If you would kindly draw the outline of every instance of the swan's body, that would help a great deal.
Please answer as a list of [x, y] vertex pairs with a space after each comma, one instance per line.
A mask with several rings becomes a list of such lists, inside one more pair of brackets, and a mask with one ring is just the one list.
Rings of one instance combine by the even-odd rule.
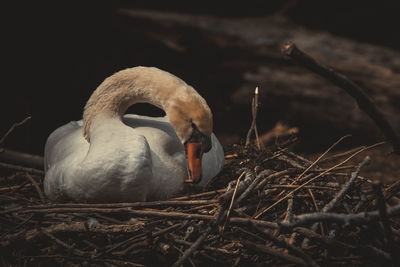
[[[102, 202], [127, 201], [141, 201], [163, 199], [174, 196], [183, 191], [185, 186], [184, 179], [187, 175], [187, 160], [184, 143], [191, 139], [195, 130], [189, 128], [190, 122], [202, 134], [211, 138], [211, 148], [202, 158], [202, 179], [198, 186], [204, 185], [222, 169], [224, 158], [222, 147], [215, 136], [209, 123], [210, 113], [207, 105], [195, 90], [173, 75], [155, 68], [136, 67], [119, 72], [104, 81], [93, 94], [86, 105], [83, 120], [69, 123], [59, 128], [50, 135], [46, 143], [45, 152], [45, 193], [52, 200], [72, 199], [79, 201]], [[164, 109], [168, 116], [160, 118], [132, 115], [122, 115], [129, 106], [139, 102], [148, 102]]]

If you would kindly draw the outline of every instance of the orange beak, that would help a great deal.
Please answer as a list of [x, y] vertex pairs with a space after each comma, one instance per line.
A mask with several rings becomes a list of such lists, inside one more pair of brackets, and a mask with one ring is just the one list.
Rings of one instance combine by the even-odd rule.
[[192, 183], [196, 183], [200, 182], [202, 175], [202, 157], [203, 155], [202, 144], [198, 142], [191, 142], [187, 143], [187, 154], [188, 174], [188, 178], [183, 182]]

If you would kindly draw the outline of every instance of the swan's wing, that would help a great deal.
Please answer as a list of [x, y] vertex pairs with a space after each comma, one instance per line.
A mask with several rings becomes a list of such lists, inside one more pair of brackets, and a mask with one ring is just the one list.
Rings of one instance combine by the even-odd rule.
[[44, 161], [45, 165], [44, 168], [46, 172], [51, 166], [67, 157], [72, 153], [77, 153], [82, 155], [86, 154], [89, 148], [89, 143], [83, 138], [82, 129], [82, 121], [73, 121], [60, 127], [50, 134], [46, 142], [45, 146]]
[[51, 199], [63, 200], [68, 198], [76, 200], [84, 200], [98, 202], [131, 201], [141, 201], [146, 200], [149, 188], [149, 181], [152, 177], [152, 162], [148, 144], [144, 137], [136, 134], [131, 128], [125, 126], [116, 128], [121, 125], [119, 121], [114, 125], [103, 124], [104, 128], [97, 130], [106, 132], [101, 139], [94, 138], [90, 144], [83, 138], [81, 121], [69, 123], [59, 128], [49, 136], [45, 149], [46, 173], [44, 184], [45, 193]]
[[225, 158], [224, 157], [224, 152], [222, 146], [213, 132], [211, 136], [212, 146], [211, 150], [203, 155], [202, 165], [203, 169], [202, 171], [203, 173], [203, 177], [199, 185], [202, 186], [206, 185], [207, 183], [221, 171], [224, 165]]
[[46, 195], [51, 199], [63, 199], [65, 186], [68, 179], [68, 173], [73, 170], [72, 166], [76, 166], [85, 156], [89, 148], [89, 143], [83, 138], [82, 129], [82, 121], [73, 121], [60, 127], [50, 134], [46, 142], [45, 148], [44, 159], [45, 176], [44, 187]]

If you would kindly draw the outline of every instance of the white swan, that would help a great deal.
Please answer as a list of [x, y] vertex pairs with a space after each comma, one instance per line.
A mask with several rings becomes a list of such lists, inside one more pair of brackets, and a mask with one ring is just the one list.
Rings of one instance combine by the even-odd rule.
[[[49, 136], [45, 146], [45, 176], [44, 185], [45, 193], [51, 200], [63, 200], [70, 199], [78, 201], [101, 202], [144, 201], [169, 198], [183, 191], [186, 183], [183, 181], [203, 186], [222, 169], [224, 161], [223, 149], [212, 131], [212, 114], [205, 100], [190, 86], [172, 74], [153, 67], [136, 67], [120, 71], [109, 77], [93, 92], [84, 109], [83, 120], [71, 122], [57, 129]], [[152, 104], [164, 110], [167, 116], [159, 118], [124, 114], [130, 105], [144, 102]]]

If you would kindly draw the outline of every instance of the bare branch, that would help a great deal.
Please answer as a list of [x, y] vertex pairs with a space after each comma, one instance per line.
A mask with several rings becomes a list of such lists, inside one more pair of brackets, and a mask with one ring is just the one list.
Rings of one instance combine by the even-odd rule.
[[[373, 211], [369, 212], [362, 212], [354, 214], [325, 213], [312, 213], [296, 216], [294, 216], [292, 222], [287, 222], [283, 221], [278, 224], [283, 227], [290, 228], [307, 225], [312, 223], [321, 221], [328, 222], [334, 222], [343, 224], [348, 225], [353, 225], [366, 224], [380, 219], [379, 211]], [[397, 205], [390, 208], [387, 213], [388, 217], [396, 216], [400, 214], [400, 205]]]
[[383, 114], [374, 103], [372, 99], [365, 93], [363, 89], [343, 75], [330, 68], [324, 66], [308, 55], [296, 47], [298, 46], [291, 42], [286, 42], [282, 47], [282, 52], [286, 55], [295, 60], [307, 68], [326, 79], [335, 85], [343, 89], [357, 101], [359, 108], [365, 112], [377, 125], [385, 135], [388, 140], [392, 145], [395, 153], [400, 155], [400, 141], [399, 136]]
[[0, 140], [0, 146], [2, 145], [5, 140], [9, 135], [10, 134], [14, 131], [15, 128], [20, 126], [24, 124], [33, 117], [29, 116], [27, 117], [23, 120], [20, 122], [14, 123], [6, 133]]

